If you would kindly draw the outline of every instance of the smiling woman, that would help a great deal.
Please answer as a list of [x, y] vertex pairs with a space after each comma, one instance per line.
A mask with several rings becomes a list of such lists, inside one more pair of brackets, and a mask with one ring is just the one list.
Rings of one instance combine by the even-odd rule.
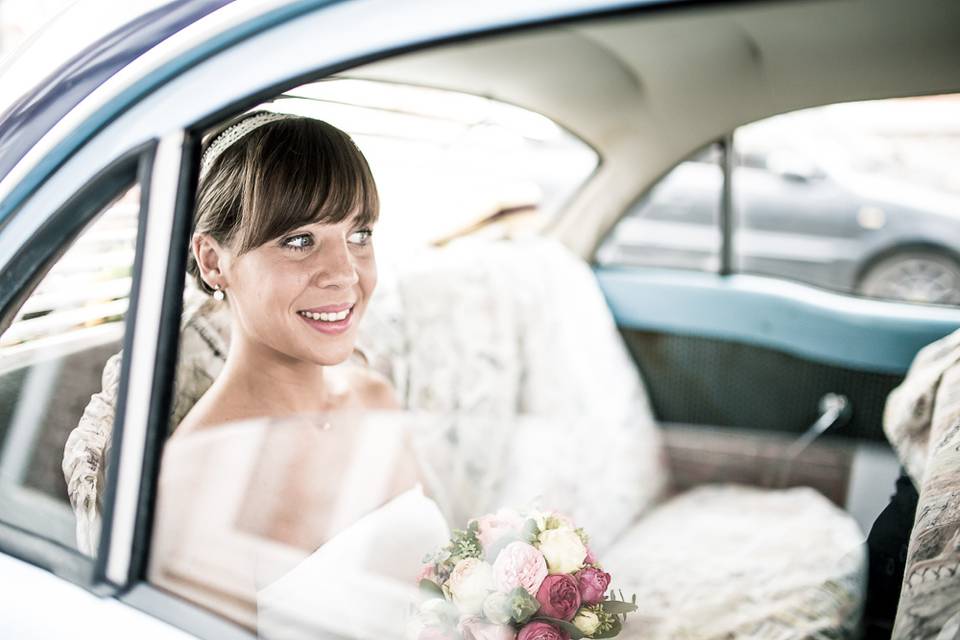
[[[188, 286], [177, 403], [169, 425], [179, 438], [222, 423], [262, 416], [274, 417], [350, 409], [381, 409], [397, 407], [394, 391], [387, 380], [365, 365], [363, 353], [356, 347], [358, 327], [378, 278], [371, 230], [380, 213], [377, 189], [366, 160], [347, 134], [318, 119], [258, 111], [237, 116], [206, 136], [201, 162], [195, 225], [188, 271], [197, 287]], [[76, 515], [79, 548], [90, 555], [96, 549], [104, 487], [102, 453], [110, 445], [120, 353], [115, 355], [104, 368], [105, 389], [94, 395], [66, 444], [63, 467]]]
[[212, 387], [186, 417], [178, 430], [190, 431], [226, 421], [261, 416], [322, 411], [347, 406], [392, 406], [386, 382], [370, 381], [370, 374], [351, 372], [347, 379], [332, 385], [327, 367], [345, 362], [353, 352], [359, 324], [377, 279], [371, 228], [379, 214], [378, 192], [364, 157], [345, 133], [320, 120], [259, 111], [229, 123], [211, 137], [203, 155], [190, 269], [201, 287], [229, 305], [233, 337], [224, 369]]

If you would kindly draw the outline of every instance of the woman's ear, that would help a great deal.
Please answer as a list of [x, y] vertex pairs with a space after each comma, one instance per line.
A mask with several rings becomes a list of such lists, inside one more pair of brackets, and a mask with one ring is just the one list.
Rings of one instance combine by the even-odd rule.
[[213, 237], [206, 233], [193, 233], [192, 240], [192, 251], [203, 281], [213, 290], [218, 284], [222, 289], [226, 289], [228, 284], [225, 277], [225, 273], [228, 262], [228, 258], [224, 249]]

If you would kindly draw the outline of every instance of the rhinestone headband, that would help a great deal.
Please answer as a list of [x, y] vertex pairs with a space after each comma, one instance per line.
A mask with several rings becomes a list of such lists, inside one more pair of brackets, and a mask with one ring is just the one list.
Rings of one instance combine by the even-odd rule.
[[270, 122], [297, 117], [290, 114], [267, 112], [258, 112], [227, 128], [215, 138], [204, 152], [201, 159], [200, 176], [204, 176], [217, 158], [230, 146], [255, 129]]

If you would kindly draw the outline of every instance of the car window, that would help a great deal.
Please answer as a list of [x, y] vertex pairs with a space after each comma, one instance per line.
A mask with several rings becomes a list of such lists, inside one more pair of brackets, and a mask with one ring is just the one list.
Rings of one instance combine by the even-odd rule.
[[[740, 127], [735, 131], [732, 164], [732, 271], [789, 279], [844, 293], [909, 302], [954, 305], [960, 303], [960, 179], [956, 169], [957, 133], [960, 128], [960, 97], [950, 95], [830, 105], [781, 115]], [[719, 163], [707, 170], [703, 153], [677, 165], [625, 213], [596, 253], [600, 264], [692, 268], [711, 272], [719, 270], [719, 214], [723, 179]]]
[[633, 204], [598, 250], [596, 259], [602, 264], [614, 264], [649, 267], [663, 267], [698, 270], [712, 272], [719, 268], [720, 252], [722, 237], [718, 226], [722, 201], [723, 176], [720, 145], [711, 143], [674, 168]]
[[[110, 193], [109, 204], [99, 207], [92, 219], [67, 246], [37, 246], [36, 251], [54, 251], [58, 256], [34, 286], [0, 340], [0, 518], [10, 524], [58, 543], [64, 547], [94, 554], [99, 529], [87, 528], [88, 535], [80, 535], [71, 501], [76, 509], [76, 518], [89, 525], [100, 507], [91, 499], [104, 484], [102, 465], [97, 473], [102, 452], [74, 448], [68, 438], [73, 430], [93, 429], [91, 419], [107, 405], [99, 398], [105, 362], [122, 346], [132, 277], [140, 214], [140, 186], [128, 183], [118, 192]], [[72, 211], [75, 216], [85, 215], [83, 211]]]
[[294, 88], [268, 106], [272, 109], [322, 119], [349, 133], [369, 161], [380, 194], [382, 215], [378, 228], [378, 255], [385, 259], [402, 259], [432, 243], [442, 243], [501, 222], [513, 229], [536, 229], [545, 226], [588, 178], [599, 162], [596, 152], [579, 139], [542, 114], [487, 98], [439, 89], [340, 77]]
[[733, 174], [734, 225], [733, 248], [736, 270], [804, 282], [835, 291], [910, 302], [956, 305], [960, 301], [960, 174], [956, 169], [957, 135], [960, 130], [960, 96], [936, 96], [831, 105], [773, 117], [738, 129], [734, 139], [739, 160]]

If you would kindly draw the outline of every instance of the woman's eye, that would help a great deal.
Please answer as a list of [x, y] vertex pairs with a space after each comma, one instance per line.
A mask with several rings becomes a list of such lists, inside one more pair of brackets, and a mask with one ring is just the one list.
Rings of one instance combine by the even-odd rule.
[[369, 241], [372, 235], [372, 230], [368, 228], [364, 228], [353, 232], [348, 238], [348, 242], [359, 245], [366, 245]]
[[307, 234], [298, 234], [300, 235], [291, 236], [284, 240], [283, 246], [295, 249], [296, 250], [303, 250], [313, 245], [313, 239], [311, 235]]

